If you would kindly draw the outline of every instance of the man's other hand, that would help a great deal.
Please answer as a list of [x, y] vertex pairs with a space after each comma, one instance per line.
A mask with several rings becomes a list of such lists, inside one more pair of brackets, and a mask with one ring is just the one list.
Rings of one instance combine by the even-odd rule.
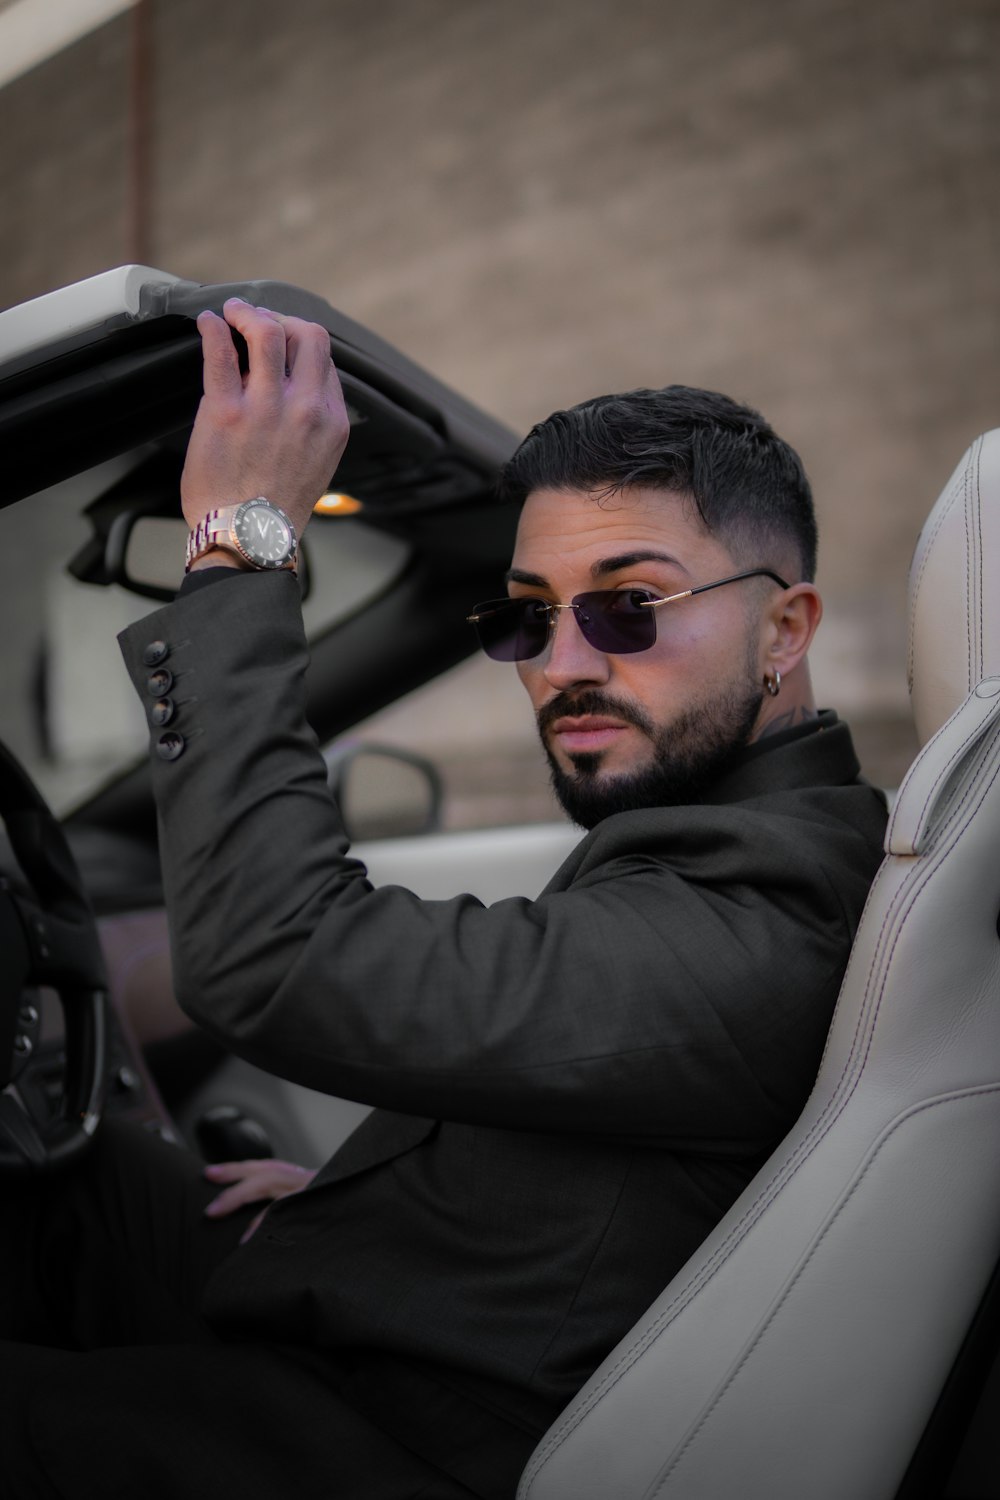
[[[204, 1175], [212, 1183], [228, 1184], [221, 1193], [206, 1206], [205, 1213], [212, 1218], [222, 1217], [253, 1203], [274, 1201], [302, 1190], [311, 1182], [317, 1172], [286, 1161], [268, 1158], [212, 1164], [205, 1167]], [[253, 1220], [239, 1242], [244, 1244], [258, 1228], [266, 1210], [262, 1210]]]
[[[203, 344], [204, 390], [190, 440], [181, 485], [183, 512], [192, 529], [212, 509], [262, 495], [286, 511], [300, 537], [317, 500], [326, 490], [347, 444], [350, 428], [339, 379], [330, 354], [329, 333], [318, 324], [252, 307], [236, 298], [224, 304], [224, 319], [206, 310], [196, 320]], [[242, 374], [231, 328], [245, 338], [249, 356], [249, 370]]]

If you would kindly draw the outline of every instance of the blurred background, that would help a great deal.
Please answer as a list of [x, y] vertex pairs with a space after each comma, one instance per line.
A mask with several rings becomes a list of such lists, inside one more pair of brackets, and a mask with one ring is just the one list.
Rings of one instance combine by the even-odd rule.
[[[803, 456], [817, 495], [826, 619], [814, 654], [818, 698], [851, 720], [867, 774], [882, 785], [896, 784], [912, 753], [905, 685], [905, 578], [922, 519], [973, 436], [1000, 423], [1000, 7], [992, 0], [456, 0], [13, 0], [0, 0], [0, 304], [7, 306], [123, 262], [139, 261], [200, 282], [275, 277], [316, 291], [521, 432], [552, 410], [600, 392], [676, 381], [719, 389], [759, 407]], [[366, 728], [371, 736], [427, 751], [445, 770], [452, 825], [552, 815], [530, 718], [509, 670], [474, 660]], [[32, 733], [27, 709], [39, 645], [61, 635], [86, 640], [55, 579], [42, 598], [20, 591], [17, 555], [47, 545], [21, 506], [17, 532], [2, 539], [7, 561], [0, 605], [5, 657], [0, 734], [23, 752]], [[106, 701], [75, 707], [71, 740], [78, 746], [117, 722]], [[60, 745], [44, 746], [53, 778]]]

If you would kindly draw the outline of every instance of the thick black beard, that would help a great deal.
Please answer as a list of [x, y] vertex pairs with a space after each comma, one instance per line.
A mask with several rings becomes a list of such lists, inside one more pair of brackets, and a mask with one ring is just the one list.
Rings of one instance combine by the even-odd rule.
[[[763, 700], [763, 691], [749, 685], [742, 694], [733, 687], [719, 703], [689, 710], [660, 731], [637, 708], [590, 689], [571, 699], [568, 694], [547, 705], [539, 723], [555, 796], [571, 821], [588, 830], [612, 814], [650, 808], [686, 805], [702, 801], [709, 788], [730, 768], [747, 745]], [[602, 753], [585, 752], [572, 755], [573, 773], [567, 773], [557, 763], [544, 738], [544, 729], [563, 714], [612, 714], [636, 725], [652, 738], [655, 752], [652, 763], [635, 772], [601, 777]]]

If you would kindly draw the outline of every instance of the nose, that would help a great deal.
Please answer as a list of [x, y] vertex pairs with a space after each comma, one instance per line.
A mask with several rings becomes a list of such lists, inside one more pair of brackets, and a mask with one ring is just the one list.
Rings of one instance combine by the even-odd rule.
[[591, 645], [581, 632], [574, 609], [559, 609], [553, 615], [554, 625], [550, 630], [549, 640], [542, 658], [544, 679], [555, 689], [561, 691], [583, 683], [602, 683], [608, 680], [611, 671], [608, 656]]

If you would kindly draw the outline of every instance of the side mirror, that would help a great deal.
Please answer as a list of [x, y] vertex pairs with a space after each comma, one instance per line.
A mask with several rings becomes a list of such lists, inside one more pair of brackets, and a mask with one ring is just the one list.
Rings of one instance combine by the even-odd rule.
[[339, 806], [349, 837], [354, 840], [412, 836], [436, 831], [440, 826], [443, 785], [440, 775], [431, 761], [416, 753], [373, 743], [360, 743], [336, 747], [326, 753], [329, 787]]

